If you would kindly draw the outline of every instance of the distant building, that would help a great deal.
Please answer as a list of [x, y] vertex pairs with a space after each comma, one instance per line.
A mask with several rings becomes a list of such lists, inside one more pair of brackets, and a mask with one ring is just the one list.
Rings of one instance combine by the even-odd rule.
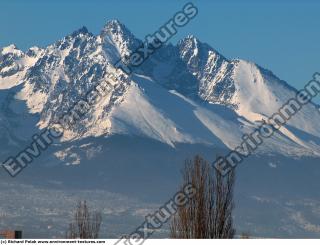
[[18, 239], [22, 238], [22, 231], [12, 231], [8, 230], [6, 231], [0, 231], [0, 239]]

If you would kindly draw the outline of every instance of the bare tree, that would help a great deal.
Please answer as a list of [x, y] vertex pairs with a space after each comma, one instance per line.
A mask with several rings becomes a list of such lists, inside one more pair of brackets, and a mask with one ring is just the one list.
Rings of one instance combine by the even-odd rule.
[[95, 212], [91, 213], [87, 205], [86, 201], [81, 202], [81, 200], [78, 204], [74, 214], [74, 218], [73, 222], [69, 224], [69, 227], [66, 236], [70, 239], [80, 238], [81, 239], [96, 239], [99, 237], [99, 233], [102, 220], [102, 217], [101, 212]]
[[211, 167], [204, 159], [199, 156], [196, 156], [193, 161], [187, 161], [183, 173], [183, 186], [189, 183], [193, 185], [196, 190], [196, 194], [185, 206], [179, 207], [175, 216], [173, 217], [170, 228], [172, 238], [189, 238], [193, 239], [210, 238], [233, 238], [235, 231], [233, 224], [232, 212], [234, 207], [233, 202], [234, 172], [232, 171], [224, 177], [216, 170]]

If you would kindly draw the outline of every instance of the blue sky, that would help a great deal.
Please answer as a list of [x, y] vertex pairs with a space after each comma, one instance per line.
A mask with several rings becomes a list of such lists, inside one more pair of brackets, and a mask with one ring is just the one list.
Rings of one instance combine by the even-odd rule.
[[[311, 79], [313, 73], [320, 70], [319, 56], [320, 52], [320, 35], [319, 31], [320, 21], [320, 1], [292, 1], [276, 0], [266, 1], [253, 0], [237, 1], [204, 1], [192, 1], [200, 9], [197, 17], [179, 31], [172, 41], [173, 43], [189, 34], [194, 34], [202, 41], [208, 43], [228, 58], [240, 58], [253, 61], [266, 68], [271, 70], [278, 76], [297, 88], [301, 88], [305, 82]], [[84, 25], [94, 34], [98, 34], [106, 21], [116, 18], [125, 24], [137, 37], [142, 38], [146, 35], [154, 32], [188, 1], [163, 0], [159, 1], [147, 0], [143, 1], [121, 0], [113, 1], [85, 0], [57, 0], [53, 1], [41, 0], [0, 0], [0, 47], [15, 43], [19, 48], [24, 50], [34, 45], [45, 46], [59, 39]]]

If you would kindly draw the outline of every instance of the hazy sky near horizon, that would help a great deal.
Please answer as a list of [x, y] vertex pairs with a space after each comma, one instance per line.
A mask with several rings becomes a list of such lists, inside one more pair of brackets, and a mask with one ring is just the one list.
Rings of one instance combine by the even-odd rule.
[[[320, 35], [319, 31], [320, 21], [320, 1], [296, 1], [275, 0], [267, 1], [239, 0], [225, 1], [204, 0], [192, 2], [199, 8], [198, 16], [186, 26], [179, 29], [177, 35], [170, 41], [174, 43], [189, 34], [193, 34], [203, 42], [207, 43], [228, 58], [239, 58], [252, 61], [272, 71], [279, 77], [298, 89], [311, 79], [313, 73], [320, 70], [319, 56], [320, 52]], [[35, 45], [43, 47], [54, 42], [84, 25], [94, 34], [98, 34], [107, 20], [118, 19], [123, 23], [138, 37], [142, 39], [148, 34], [152, 33], [173, 16], [175, 12], [181, 10], [186, 1], [163, 0], [159, 1], [149, 0], [140, 1], [124, 0], [112, 0], [108, 1], [92, 0], [57, 0], [53, 1], [43, 0], [0, 0], [0, 48], [13, 43], [23, 50]]]

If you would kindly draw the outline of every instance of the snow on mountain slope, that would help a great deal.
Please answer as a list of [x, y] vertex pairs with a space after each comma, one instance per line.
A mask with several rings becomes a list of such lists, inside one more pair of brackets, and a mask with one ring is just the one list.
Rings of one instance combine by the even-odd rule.
[[23, 79], [28, 69], [34, 65], [37, 60], [38, 60], [42, 53], [41, 49], [37, 47], [33, 47], [29, 49], [25, 54], [20, 49], [19, 51], [15, 45], [10, 45], [3, 48], [0, 52], [0, 89], [7, 89], [18, 85], [23, 82]]
[[[139, 75], [134, 75], [132, 84], [125, 96], [123, 103], [115, 106], [111, 115], [111, 134], [127, 134], [140, 135], [161, 141], [172, 146], [176, 143], [188, 143], [192, 144], [199, 143], [215, 146], [225, 146], [232, 149], [241, 144], [242, 134], [253, 132], [258, 126], [260, 122], [252, 122], [239, 115], [233, 110], [222, 105], [206, 104], [199, 103], [187, 98], [176, 91], [168, 91], [151, 79], [147, 77]], [[266, 143], [259, 147], [258, 152], [262, 154], [279, 153], [292, 156], [309, 155], [318, 155], [320, 152], [310, 146], [301, 142], [295, 142], [285, 134], [277, 133], [266, 141]]]
[[[261, 120], [266, 117], [271, 115], [276, 112], [290, 99], [295, 97], [297, 91], [279, 79], [270, 72], [265, 70], [250, 62], [239, 60], [236, 63], [232, 78], [235, 82], [236, 89], [236, 93], [233, 97], [232, 102], [238, 106], [237, 112], [242, 115], [251, 120]], [[320, 137], [320, 131], [317, 123], [320, 119], [320, 115], [317, 111], [315, 105], [310, 103], [303, 107], [303, 109], [295, 116], [289, 120], [287, 124], [315, 136]]]
[[[268, 71], [252, 63], [240, 60], [229, 60], [207, 44], [201, 42], [193, 36], [189, 36], [182, 40], [175, 46], [171, 44], [165, 45], [151, 56], [141, 67], [137, 67], [131, 76], [116, 70], [113, 65], [120, 58], [125, 58], [142, 43], [119, 21], [114, 20], [107, 23], [99, 35], [93, 35], [84, 27], [43, 49], [33, 48], [24, 53], [13, 46], [2, 48], [0, 58], [0, 89], [14, 92], [16, 101], [25, 102], [29, 112], [41, 116], [36, 126], [41, 129], [56, 121], [97, 84], [107, 79], [108, 74], [113, 74], [118, 78], [114, 82], [112, 92], [96, 105], [71, 129], [65, 133], [61, 141], [69, 141], [91, 137], [108, 136], [112, 134], [126, 134], [143, 136], [163, 142], [173, 147], [177, 143], [196, 143], [234, 148], [240, 144], [242, 135], [251, 132], [258, 127], [262, 119], [274, 113], [290, 98], [295, 96], [296, 90]], [[259, 152], [267, 154], [279, 153], [292, 156], [311, 156], [320, 155], [320, 131], [317, 127], [320, 116], [313, 104], [308, 104], [283, 128], [259, 148]], [[4, 110], [1, 115], [7, 117]]]
[[177, 142], [186, 143], [204, 143], [208, 144], [213, 143], [217, 144], [222, 142], [209, 132], [201, 123], [197, 122], [197, 119], [193, 112], [194, 104], [185, 100], [173, 92], [164, 89], [149, 78], [144, 77], [140, 75], [136, 75], [132, 78], [134, 82], [125, 97], [124, 102], [114, 109], [112, 116], [112, 122], [113, 128], [112, 133], [130, 133], [146, 136], [154, 139], [159, 140], [172, 146]]

